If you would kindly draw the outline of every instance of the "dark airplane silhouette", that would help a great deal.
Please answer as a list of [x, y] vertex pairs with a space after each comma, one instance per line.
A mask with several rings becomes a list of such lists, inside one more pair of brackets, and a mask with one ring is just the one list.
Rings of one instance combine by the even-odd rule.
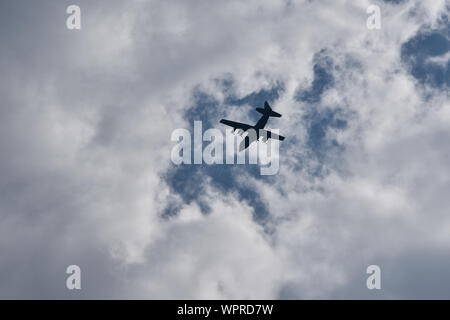
[[254, 134], [248, 134], [241, 143], [239, 147], [239, 152], [245, 149], [253, 142], [259, 140], [261, 134], [263, 142], [267, 141], [269, 138], [276, 139], [282, 141], [286, 138], [284, 137], [263, 129], [267, 122], [270, 117], [281, 117], [282, 115], [272, 110], [267, 101], [264, 102], [264, 108], [256, 108], [256, 111], [260, 112], [263, 115], [257, 123], [253, 126], [237, 122], [231, 121], [225, 119], [221, 119], [220, 123], [233, 127], [233, 133], [237, 130], [243, 130], [239, 133], [242, 134], [250, 129], [254, 129]]

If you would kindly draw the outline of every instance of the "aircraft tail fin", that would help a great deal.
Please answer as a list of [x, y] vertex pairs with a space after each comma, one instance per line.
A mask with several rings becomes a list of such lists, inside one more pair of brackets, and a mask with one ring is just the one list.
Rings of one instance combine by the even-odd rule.
[[264, 104], [264, 109], [262, 108], [256, 108], [257, 111], [265, 115], [269, 115], [271, 117], [281, 117], [282, 115], [272, 110], [272, 109], [266, 100]]

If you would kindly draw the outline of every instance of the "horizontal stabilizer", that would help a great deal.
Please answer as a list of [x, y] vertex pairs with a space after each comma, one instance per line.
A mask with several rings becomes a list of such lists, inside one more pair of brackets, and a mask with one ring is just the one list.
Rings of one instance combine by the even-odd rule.
[[282, 115], [272, 110], [272, 109], [266, 100], [264, 104], [264, 109], [262, 108], [255, 108], [257, 109], [255, 110], [264, 115], [267, 115], [271, 117], [281, 117]]
[[266, 140], [270, 139], [274, 139], [282, 141], [286, 138], [285, 137], [274, 133], [270, 131], [266, 130], [260, 130], [260, 136], [262, 137], [263, 141]]

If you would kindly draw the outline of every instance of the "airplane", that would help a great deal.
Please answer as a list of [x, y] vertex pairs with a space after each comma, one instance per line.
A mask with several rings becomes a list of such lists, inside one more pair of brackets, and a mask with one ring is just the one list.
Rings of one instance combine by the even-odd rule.
[[260, 134], [264, 143], [270, 138], [275, 139], [282, 141], [286, 138], [284, 137], [263, 129], [267, 122], [270, 117], [281, 117], [282, 115], [272, 110], [272, 109], [266, 100], [263, 108], [256, 108], [256, 112], [257, 111], [262, 114], [262, 116], [257, 123], [253, 126], [246, 124], [223, 119], [220, 120], [220, 123], [233, 127], [233, 133], [237, 130], [241, 131], [240, 135], [252, 128], [256, 134], [247, 134], [244, 139], [239, 146], [239, 152], [245, 149], [253, 142], [259, 140]]

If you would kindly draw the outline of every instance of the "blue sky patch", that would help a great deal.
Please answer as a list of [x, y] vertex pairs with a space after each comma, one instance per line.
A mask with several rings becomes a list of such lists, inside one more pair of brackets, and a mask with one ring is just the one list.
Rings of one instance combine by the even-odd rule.
[[[343, 146], [339, 145], [336, 140], [330, 140], [326, 137], [328, 129], [333, 129], [344, 130], [347, 126], [346, 115], [341, 108], [334, 106], [327, 108], [319, 107], [322, 96], [326, 91], [335, 85], [335, 78], [332, 71], [341, 71], [359, 66], [358, 62], [353, 59], [349, 56], [346, 58], [343, 66], [336, 65], [327, 49], [322, 49], [314, 55], [313, 62], [313, 79], [309, 89], [299, 88], [295, 95], [295, 99], [303, 104], [303, 106], [306, 110], [303, 119], [307, 132], [307, 139], [304, 143], [309, 152], [307, 157], [318, 161], [318, 165], [311, 169], [309, 173], [314, 176], [321, 176], [323, 172], [323, 165], [326, 160], [327, 153], [343, 150]], [[305, 163], [308, 159], [302, 159], [301, 163]]]
[[437, 88], [445, 88], [450, 86], [450, 61], [447, 56], [450, 50], [449, 30], [450, 24], [446, 15], [442, 18], [441, 28], [433, 30], [425, 27], [414, 36], [401, 46], [401, 57], [403, 62], [407, 67], [412, 75], [421, 83]]
[[327, 54], [327, 50], [324, 49], [314, 55], [313, 61], [314, 65], [313, 70], [314, 77], [310, 88], [306, 89], [299, 89], [297, 92], [295, 97], [297, 101], [300, 101], [310, 103], [317, 103], [321, 100], [321, 95], [329, 88], [333, 86], [334, 82], [334, 78], [332, 72], [334, 66], [332, 58]]
[[[259, 194], [249, 186], [243, 185], [236, 178], [243, 174], [248, 174], [257, 179], [263, 179], [268, 182], [272, 181], [273, 177], [267, 176], [261, 176], [258, 165], [199, 165], [174, 165], [162, 176], [173, 192], [181, 196], [184, 203], [188, 204], [195, 201], [205, 215], [210, 212], [210, 206], [202, 200], [202, 195], [205, 191], [206, 184], [209, 179], [215, 188], [225, 193], [237, 193], [239, 200], [244, 201], [254, 209], [254, 219], [260, 223], [264, 223], [269, 217], [269, 213]], [[193, 91], [193, 106], [187, 110], [185, 115], [188, 121], [192, 133], [195, 120], [202, 120], [203, 131], [219, 126], [219, 120], [226, 114], [226, 108], [251, 106], [249, 110], [249, 115], [257, 120], [260, 114], [254, 112], [254, 108], [263, 106], [265, 100], [275, 101], [280, 95], [283, 88], [283, 84], [278, 84], [274, 87], [251, 93], [241, 98], [237, 97], [233, 89], [233, 81], [228, 78], [215, 82], [221, 87], [225, 97], [223, 105], [214, 97], [198, 88]], [[162, 216], [172, 216], [177, 214], [181, 208], [177, 205], [168, 205]]]

